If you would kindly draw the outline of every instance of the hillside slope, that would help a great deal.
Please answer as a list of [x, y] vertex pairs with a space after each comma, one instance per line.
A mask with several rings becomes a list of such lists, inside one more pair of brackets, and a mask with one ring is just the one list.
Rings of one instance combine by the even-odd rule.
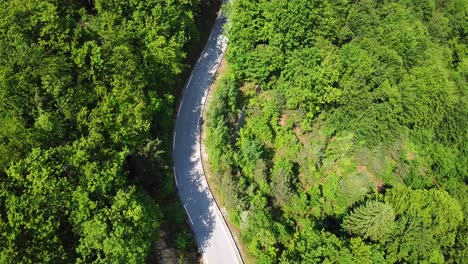
[[[217, 90], [207, 116], [207, 146], [209, 159], [233, 222], [240, 227], [243, 242], [259, 263], [320, 263], [326, 261], [340, 263], [391, 263], [402, 262], [461, 263], [468, 258], [468, 157], [467, 153], [468, 131], [467, 85], [468, 71], [468, 2], [459, 0], [445, 1], [374, 1], [238, 0], [226, 8], [231, 23], [228, 29], [229, 43], [227, 57], [231, 70]], [[246, 112], [246, 120], [238, 134], [236, 128], [241, 109]]]

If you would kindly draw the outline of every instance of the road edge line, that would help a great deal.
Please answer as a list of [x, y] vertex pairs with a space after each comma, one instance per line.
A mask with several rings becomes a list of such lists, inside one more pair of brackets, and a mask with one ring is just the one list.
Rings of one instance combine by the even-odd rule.
[[[224, 223], [223, 228], [227, 234], [228, 232], [230, 236], [230, 242], [235, 246], [238, 259], [240, 263], [244, 263], [243, 259], [238, 246], [234, 239], [233, 233], [230, 229], [224, 216], [222, 213], [218, 203], [215, 198], [212, 192], [211, 187], [208, 180], [206, 175], [205, 168], [202, 156], [202, 134], [201, 132], [203, 124], [203, 117], [205, 112], [205, 108], [206, 102], [211, 90], [216, 74], [223, 59], [227, 48], [227, 37], [226, 39], [226, 43], [222, 50], [222, 54], [216, 63], [216, 70], [211, 81], [205, 97], [203, 99], [201, 113], [199, 120], [200, 125], [199, 128], [199, 144], [200, 158], [200, 162], [202, 166], [203, 174], [209, 190], [215, 204], [218, 212], [222, 219]], [[221, 34], [220, 37], [226, 37]], [[219, 17], [222, 15], [220, 11]]]

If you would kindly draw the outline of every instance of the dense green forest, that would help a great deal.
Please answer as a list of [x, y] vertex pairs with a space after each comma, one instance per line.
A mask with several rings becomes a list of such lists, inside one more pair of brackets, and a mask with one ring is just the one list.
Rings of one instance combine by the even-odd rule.
[[195, 241], [185, 223], [185, 213], [176, 200], [170, 163], [169, 150], [178, 75], [189, 68], [186, 58], [188, 53], [201, 47], [200, 28], [210, 20], [203, 13], [216, 1], [180, 0], [113, 1], [107, 0], [14, 0], [0, 2], [0, 263], [144, 263], [153, 250], [152, 245], [158, 237], [160, 228], [167, 224], [175, 247], [182, 253]]
[[[206, 145], [214, 180], [221, 190], [231, 221], [239, 227], [243, 244], [258, 263], [465, 263], [468, 259], [468, 83], [468, 0], [409, 0], [393, 1], [355, 0], [234, 0], [225, 10], [229, 17], [227, 57], [229, 68], [213, 95], [206, 119]], [[238, 122], [241, 111], [245, 111], [245, 122]]]

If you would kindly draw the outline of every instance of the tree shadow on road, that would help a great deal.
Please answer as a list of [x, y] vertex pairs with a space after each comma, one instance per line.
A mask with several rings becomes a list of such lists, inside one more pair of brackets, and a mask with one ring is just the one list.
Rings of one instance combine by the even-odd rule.
[[[193, 78], [186, 88], [182, 102], [185, 106], [181, 110], [177, 122], [197, 122], [196, 131], [183, 131], [177, 127], [191, 129], [194, 127], [189, 124], [181, 125], [176, 125], [177, 138], [175, 142], [174, 161], [179, 192], [183, 204], [189, 214], [190, 222], [200, 249], [204, 252], [210, 245], [213, 240], [213, 236], [216, 226], [216, 221], [222, 221], [222, 219], [215, 202], [212, 196], [205, 177], [200, 152], [200, 136], [201, 116], [205, 100], [219, 63], [222, 57], [223, 50], [225, 40], [219, 36], [226, 18], [220, 18], [214, 26], [212, 34], [197, 64], [193, 70]], [[187, 102], [183, 100], [195, 99], [197, 102]], [[186, 142], [190, 143], [187, 145], [181, 145]]]

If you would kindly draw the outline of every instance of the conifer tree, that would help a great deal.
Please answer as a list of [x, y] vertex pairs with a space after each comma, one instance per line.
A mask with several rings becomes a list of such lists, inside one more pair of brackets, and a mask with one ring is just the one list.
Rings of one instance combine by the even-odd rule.
[[372, 200], [374, 201], [369, 201], [364, 205], [358, 207], [344, 218], [342, 228], [351, 234], [359, 235], [364, 238], [368, 238], [374, 241], [384, 242], [391, 234], [394, 228], [395, 220], [395, 214], [393, 209], [390, 205]]

